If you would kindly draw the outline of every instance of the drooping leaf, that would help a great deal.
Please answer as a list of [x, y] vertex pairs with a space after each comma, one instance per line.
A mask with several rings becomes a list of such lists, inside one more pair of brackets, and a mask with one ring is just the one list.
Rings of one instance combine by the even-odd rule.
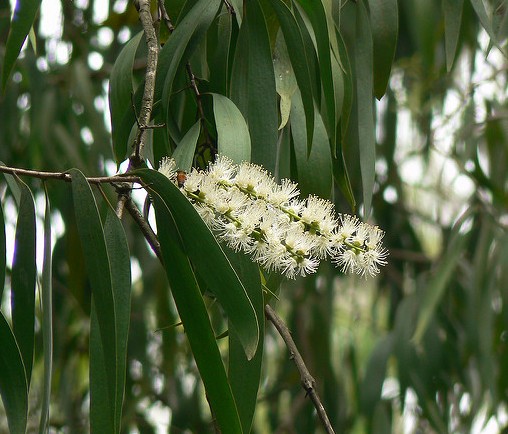
[[116, 432], [120, 432], [122, 411], [122, 406], [125, 390], [125, 383], [127, 364], [127, 344], [130, 321], [131, 305], [131, 279], [130, 256], [129, 249], [125, 233], [121, 222], [111, 209], [108, 209], [104, 229], [104, 234], [110, 262], [111, 275], [115, 277], [112, 281], [115, 307], [116, 332], [117, 380], [116, 382], [115, 425]]
[[314, 143], [310, 155], [307, 155], [305, 123], [304, 119], [305, 115], [301, 94], [297, 91], [292, 98], [291, 129], [293, 140], [300, 192], [303, 197], [314, 194], [324, 198], [330, 197], [332, 190], [332, 162], [330, 149], [325, 127], [319, 112], [315, 112], [313, 141]]
[[3, 61], [1, 89], [4, 91], [6, 87], [7, 81], [12, 71], [15, 62], [31, 28], [42, 0], [18, 0], [15, 7], [5, 48], [5, 55]]
[[0, 300], [2, 300], [5, 282], [6, 258], [6, 240], [5, 225], [5, 221], [2, 207], [0, 206]]
[[219, 154], [227, 156], [232, 159], [235, 163], [240, 163], [246, 161], [250, 161], [251, 155], [251, 141], [248, 127], [242, 114], [233, 102], [228, 98], [222, 95], [213, 93], [213, 106], [218, 138], [217, 138]]
[[[173, 199], [166, 195], [167, 188], [161, 188], [165, 184], [171, 184], [168, 179], [162, 180], [157, 176], [149, 176], [154, 174], [164, 176], [152, 171], [144, 170], [139, 173], [145, 180], [150, 182], [149, 189], [154, 205], [158, 230], [158, 235], [161, 247], [164, 265], [174, 299], [197, 366], [199, 370], [214, 417], [221, 432], [234, 434], [242, 432], [241, 426], [235, 403], [215, 337], [195, 274], [189, 259], [183, 249], [185, 242], [179, 223], [174, 220], [175, 214], [168, 208]], [[201, 240], [199, 246], [204, 246], [208, 240]]]
[[173, 153], [172, 157], [175, 161], [178, 169], [183, 171], [190, 172], [192, 165], [197, 143], [201, 129], [201, 122], [199, 119], [189, 130], [182, 139]]
[[370, 30], [370, 24], [366, 8], [362, 2], [357, 2], [357, 12], [355, 58], [356, 87], [358, 118], [358, 136], [363, 194], [364, 218], [367, 219], [370, 214], [375, 175], [376, 146], [375, 135], [375, 127], [373, 107], [373, 53], [372, 36]]
[[0, 341], [2, 344], [2, 351], [0, 351], [0, 392], [7, 419], [10, 434], [25, 434], [26, 432], [28, 409], [28, 388], [21, 353], [13, 333], [7, 321], [2, 312], [0, 312]]
[[[105, 401], [111, 403], [109, 416], [114, 422], [117, 378], [117, 350], [116, 319], [114, 299], [111, 275], [110, 261], [107, 250], [102, 223], [94, 196], [88, 183], [82, 173], [76, 169], [71, 169], [69, 172], [72, 178], [72, 191], [75, 216], [82, 249], [84, 254], [86, 270], [91, 284], [93, 300], [96, 311], [100, 334], [100, 340], [103, 348], [104, 356], [106, 387], [100, 388], [102, 395], [96, 396], [92, 395], [90, 400]], [[94, 371], [90, 373], [91, 381], [103, 378]], [[95, 390], [93, 383], [90, 389]], [[107, 393], [107, 397], [102, 394]]]
[[172, 91], [173, 83], [178, 68], [189, 59], [209, 27], [213, 20], [221, 3], [220, 0], [199, 0], [194, 5], [190, 11], [186, 13], [160, 52], [159, 57], [156, 80], [154, 101], [161, 100], [163, 113], [167, 114], [167, 110]]
[[450, 72], [452, 68], [455, 59], [461, 26], [463, 6], [463, 0], [442, 0], [442, 8], [444, 13], [445, 27], [445, 50], [447, 71]]
[[42, 322], [44, 362], [44, 374], [42, 395], [41, 416], [39, 427], [39, 433], [42, 434], [47, 432], [50, 408], [51, 385], [53, 366], [53, 321], [52, 292], [52, 248], [51, 209], [48, 195], [46, 190], [46, 200], [44, 222], [44, 248], [42, 274], [41, 292], [42, 304], [42, 313], [43, 317]]
[[122, 127], [122, 121], [126, 112], [134, 110], [132, 106], [133, 82], [133, 65], [136, 52], [140, 41], [144, 32], [140, 32], [127, 43], [118, 56], [114, 64], [110, 77], [109, 102], [111, 115], [112, 137], [114, 155], [116, 160], [117, 166], [125, 159], [128, 153], [125, 131]]
[[36, 275], [36, 228], [34, 199], [30, 190], [24, 182], [17, 179], [21, 192], [15, 238], [14, 256], [12, 267], [11, 307], [12, 315], [13, 331], [19, 346], [24, 364], [27, 384], [29, 388], [32, 370], [34, 353], [35, 323], [35, 297]]
[[398, 35], [398, 9], [397, 0], [369, 0], [370, 21], [370, 25], [372, 33], [373, 45], [374, 79], [374, 94], [379, 100], [384, 95], [389, 80], [391, 68], [395, 54]]
[[[312, 80], [310, 72], [310, 66], [305, 49], [302, 49], [304, 43], [300, 28], [296, 19], [291, 11], [283, 1], [279, 0], [272, 0], [271, 4], [277, 14], [287, 49], [287, 53], [291, 62], [293, 71], [299, 87], [304, 105], [307, 136], [307, 150], [310, 152], [312, 141], [312, 136], [314, 129], [313, 123], [314, 121], [314, 101]], [[279, 78], [276, 72], [276, 83], [278, 83]]]
[[231, 98], [243, 114], [248, 124], [251, 140], [251, 162], [262, 165], [271, 173], [275, 172], [277, 149], [277, 98], [270, 42], [264, 15], [258, 2], [247, 2], [236, 49], [231, 81]]
[[239, 252], [234, 252], [229, 249], [225, 249], [226, 254], [246, 288], [247, 292], [256, 312], [259, 326], [260, 340], [255, 356], [250, 360], [246, 358], [245, 353], [234, 331], [229, 333], [229, 360], [228, 375], [244, 433], [250, 432], [257, 400], [257, 395], [260, 383], [263, 354], [264, 328], [264, 303], [259, 268], [249, 257]]
[[198, 274], [205, 280], [223, 308], [240, 340], [248, 359], [254, 356], [259, 340], [258, 324], [255, 312], [246, 290], [217, 241], [197, 212], [176, 186], [163, 175], [153, 170], [144, 169], [135, 172], [142, 178], [150, 192], [157, 192], [163, 199], [170, 211], [183, 242], [183, 248], [195, 267]]
[[321, 1], [317, 2], [310, 0], [297, 0], [297, 2], [303, 9], [308, 17], [315, 35], [315, 42], [318, 54], [322, 92], [324, 99], [324, 109], [327, 115], [323, 116], [331, 145], [332, 153], [336, 155], [336, 136], [337, 114], [335, 104], [335, 98], [334, 83], [332, 75], [331, 55], [329, 31], [329, 25], [324, 7]]

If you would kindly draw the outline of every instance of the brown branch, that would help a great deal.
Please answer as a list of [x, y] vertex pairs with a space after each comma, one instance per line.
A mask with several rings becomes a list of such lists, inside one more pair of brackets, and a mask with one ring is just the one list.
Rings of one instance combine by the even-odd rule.
[[162, 263], [162, 254], [160, 244], [156, 235], [148, 223], [144, 218], [142, 214], [130, 197], [125, 200], [124, 205], [125, 208], [133, 218], [138, 225], [145, 238], [158, 258]]
[[143, 150], [145, 145], [146, 131], [149, 127], [153, 105], [157, 64], [158, 63], [159, 45], [152, 18], [150, 7], [150, 0], [135, 0], [134, 3], [138, 12], [140, 20], [142, 24], [148, 49], [147, 62], [144, 90], [139, 118], [139, 125], [137, 134], [134, 143], [134, 149], [130, 159], [130, 167], [136, 168], [139, 167], [143, 159]]
[[298, 350], [289, 330], [286, 325], [271, 307], [271, 306], [267, 304], [264, 310], [267, 318], [275, 327], [286, 344], [290, 353], [290, 357], [294, 362], [300, 374], [301, 383], [306, 393], [311, 399], [325, 430], [329, 434], [334, 434], [334, 432], [325, 409], [315, 389], [315, 381], [314, 379], [308, 370], [302, 357]]
[[[4, 166], [0, 166], [0, 172], [21, 176], [28, 176], [44, 180], [52, 179], [61, 180], [68, 182], [72, 182], [71, 175], [67, 172], [54, 172], [40, 171]], [[130, 182], [142, 184], [140, 177], [126, 174], [126, 175], [119, 174], [107, 177], [86, 177], [86, 179], [89, 183], [96, 184], [108, 183], [110, 184]]]

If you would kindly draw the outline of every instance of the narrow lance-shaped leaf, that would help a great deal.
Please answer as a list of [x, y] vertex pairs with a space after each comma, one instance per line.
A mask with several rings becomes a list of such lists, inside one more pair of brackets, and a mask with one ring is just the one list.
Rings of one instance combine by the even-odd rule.
[[191, 169], [196, 148], [197, 143], [201, 129], [201, 122], [199, 119], [189, 130], [182, 139], [173, 153], [171, 157], [175, 160], [178, 169], [184, 171], [189, 172]]
[[220, 94], [213, 93], [213, 106], [218, 138], [218, 154], [227, 156], [236, 163], [240, 163], [244, 161], [250, 161], [251, 157], [251, 141], [248, 128], [242, 113], [230, 99]]
[[1, 85], [2, 91], [6, 88], [7, 81], [11, 73], [15, 62], [20, 52], [24, 42], [32, 26], [42, 0], [17, 0], [5, 48], [5, 55], [3, 60], [2, 77], [2, 81]]
[[116, 161], [118, 166], [124, 160], [127, 154], [127, 142], [128, 132], [123, 128], [121, 124], [126, 112], [134, 110], [131, 103], [133, 90], [133, 76], [132, 72], [135, 55], [142, 36], [144, 32], [140, 32], [132, 38], [122, 50], [116, 60], [112, 69], [110, 79], [109, 102], [111, 117], [113, 149]]
[[264, 304], [259, 267], [244, 254], [227, 249], [226, 253], [245, 286], [256, 312], [259, 326], [260, 340], [255, 356], [250, 360], [246, 358], [245, 353], [234, 331], [229, 332], [229, 362], [228, 375], [244, 433], [250, 433], [257, 400], [257, 396], [261, 375], [261, 370], [263, 355], [264, 319]]
[[[307, 136], [307, 150], [310, 151], [311, 147], [314, 128], [313, 124], [314, 120], [314, 96], [312, 90], [313, 89], [309, 63], [304, 47], [304, 43], [299, 25], [293, 14], [286, 4], [281, 0], [271, 0], [272, 6], [277, 14], [286, 45], [287, 49], [287, 53], [291, 62], [298, 86], [302, 95], [304, 106]], [[276, 72], [276, 83], [278, 79], [278, 75]]]
[[[74, 210], [80, 239], [85, 259], [85, 264], [91, 285], [94, 305], [97, 315], [97, 319], [100, 331], [100, 340], [102, 344], [104, 353], [104, 363], [106, 367], [107, 396], [91, 396], [91, 400], [98, 399], [106, 399], [111, 403], [115, 403], [116, 391], [117, 363], [116, 347], [116, 319], [111, 277], [110, 264], [101, 220], [93, 194], [89, 185], [82, 173], [76, 169], [71, 169], [69, 173], [72, 178], [72, 187]], [[116, 409], [112, 408], [110, 416], [113, 420]], [[91, 381], [95, 379], [93, 371], [91, 373]]]
[[447, 71], [450, 72], [454, 63], [459, 37], [462, 17], [463, 5], [463, 0], [442, 0], [442, 8], [444, 13], [445, 27], [445, 50]]
[[13, 333], [7, 321], [2, 312], [0, 312], [0, 340], [2, 347], [0, 354], [0, 392], [7, 419], [10, 434], [25, 434], [26, 430], [28, 409], [28, 388], [26, 380], [25, 371], [20, 351]]
[[373, 50], [374, 72], [374, 95], [379, 99], [383, 96], [386, 90], [395, 53], [397, 43], [398, 31], [398, 9], [397, 0], [369, 0], [370, 21], [374, 48]]
[[356, 38], [355, 57], [356, 87], [358, 118], [358, 137], [360, 156], [360, 165], [362, 180], [364, 215], [365, 220], [370, 216], [373, 189], [375, 178], [375, 165], [376, 153], [375, 130], [373, 106], [373, 55], [372, 36], [370, 30], [370, 24], [366, 8], [362, 2], [357, 2], [357, 8]]
[[333, 155], [336, 155], [336, 132], [337, 116], [335, 104], [335, 97], [334, 84], [332, 74], [331, 53], [328, 23], [325, 10], [321, 1], [302, 0], [298, 0], [295, 3], [300, 5], [308, 16], [315, 35], [315, 39], [320, 65], [320, 73], [326, 116], [324, 116], [326, 126], [330, 140]]
[[36, 237], [35, 206], [31, 191], [25, 183], [18, 179], [18, 183], [21, 193], [15, 237], [14, 255], [12, 269], [11, 307], [12, 315], [13, 331], [21, 351], [28, 387], [30, 383], [33, 362], [34, 351], [35, 299], [36, 271]]
[[4, 288], [5, 281], [6, 259], [6, 242], [5, 223], [3, 210], [0, 204], [0, 300], [2, 300]]
[[229, 319], [239, 338], [246, 354], [249, 359], [254, 356], [259, 341], [258, 324], [255, 312], [246, 290], [217, 241], [192, 205], [174, 184], [162, 174], [152, 170], [144, 169], [136, 172], [150, 188], [150, 190], [158, 193], [164, 200], [171, 213], [183, 242], [185, 252], [189, 257], [198, 273], [206, 282], [209, 286], [210, 291], [214, 293]]
[[52, 245], [51, 222], [51, 211], [48, 193], [46, 192], [46, 203], [44, 221], [44, 248], [41, 289], [42, 299], [42, 312], [43, 316], [42, 323], [43, 340], [44, 362], [44, 375], [42, 395], [41, 416], [39, 427], [39, 433], [42, 434], [46, 432], [49, 419], [51, 390], [51, 384], [53, 365], [53, 346], [52, 305]]
[[116, 432], [120, 432], [120, 426], [122, 411], [122, 406], [125, 390], [125, 386], [127, 355], [127, 345], [131, 308], [131, 279], [130, 256], [128, 245], [125, 233], [121, 222], [111, 209], [109, 208], [104, 227], [104, 231], [108, 254], [110, 259], [111, 275], [115, 277], [112, 282], [114, 295], [117, 342], [117, 369], [116, 402], [115, 406], [116, 410], [115, 421]]
[[315, 113], [314, 129], [314, 143], [310, 155], [307, 155], [305, 126], [304, 117], [305, 116], [301, 94], [297, 91], [292, 99], [291, 127], [300, 191], [302, 196], [307, 196], [310, 194], [314, 194], [324, 198], [330, 197], [332, 190], [332, 162], [330, 149], [325, 127], [319, 112]]
[[[154, 204], [159, 238], [163, 257], [164, 267], [170, 284], [173, 297], [206, 391], [208, 401], [210, 405], [220, 432], [233, 434], [242, 433], [239, 417], [223, 363], [198, 284], [188, 257], [184, 253], [182, 243], [184, 239], [175, 222], [168, 206], [172, 200], [164, 194], [166, 189], [152, 189], [153, 183], [147, 186]], [[206, 244], [207, 240], [201, 240], [201, 246]], [[147, 181], [150, 176], [143, 176]], [[142, 171], [146, 175], [149, 171]]]

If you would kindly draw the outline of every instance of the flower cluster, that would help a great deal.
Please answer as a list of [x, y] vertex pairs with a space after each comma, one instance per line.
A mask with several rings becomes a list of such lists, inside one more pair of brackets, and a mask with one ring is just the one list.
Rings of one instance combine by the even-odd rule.
[[280, 184], [262, 167], [246, 162], [237, 165], [224, 156], [220, 156], [204, 171], [193, 169], [186, 177], [185, 181], [177, 180], [176, 163], [168, 157], [161, 162], [159, 171], [179, 185], [182, 191], [192, 203], [204, 221], [220, 239], [236, 251], [244, 251], [267, 270], [280, 272], [290, 278], [307, 275], [316, 271], [321, 260], [328, 258], [345, 272], [374, 276], [379, 273], [379, 267], [386, 264], [387, 250], [382, 247], [381, 242], [384, 232], [377, 227], [359, 221], [356, 217], [349, 215], [335, 215], [333, 203], [313, 195], [301, 201], [297, 184], [289, 180], [283, 180]]

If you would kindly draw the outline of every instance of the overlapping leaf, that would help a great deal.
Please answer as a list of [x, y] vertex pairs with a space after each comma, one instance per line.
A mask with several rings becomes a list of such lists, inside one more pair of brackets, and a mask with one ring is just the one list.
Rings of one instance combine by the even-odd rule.
[[[235, 434], [242, 432], [241, 424], [222, 360], [198, 283], [191, 264], [184, 250], [183, 244], [189, 236], [188, 232], [189, 228], [182, 224], [181, 218], [189, 217], [189, 213], [183, 213], [177, 221], [175, 212], [168, 207], [173, 201], [171, 194], [167, 194], [171, 183], [167, 178], [153, 171], [144, 170], [139, 172], [144, 180], [150, 183], [148, 187], [154, 204], [158, 229], [158, 235], [161, 247], [164, 265], [174, 299], [206, 391], [208, 400], [219, 428], [221, 432]], [[206, 245], [208, 239], [201, 239], [195, 248], [200, 248]], [[219, 274], [225, 268], [220, 268], [214, 271]], [[187, 201], [182, 195], [181, 199]], [[177, 194], [182, 194], [177, 190]]]

